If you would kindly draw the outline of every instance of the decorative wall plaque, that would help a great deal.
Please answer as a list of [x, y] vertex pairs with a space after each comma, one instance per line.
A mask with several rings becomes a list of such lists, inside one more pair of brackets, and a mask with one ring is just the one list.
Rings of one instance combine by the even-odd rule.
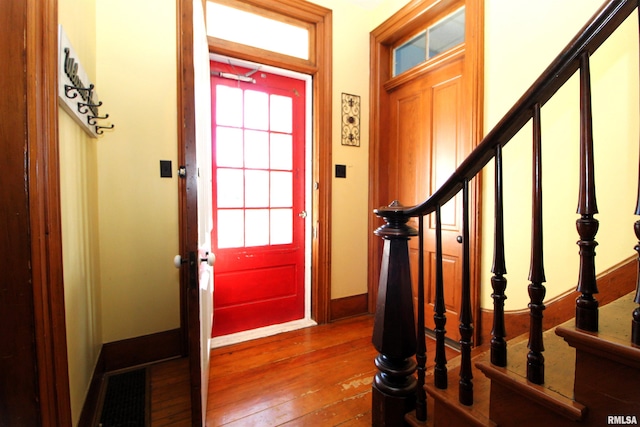
[[343, 145], [360, 147], [360, 96], [342, 93], [342, 138], [341, 142]]

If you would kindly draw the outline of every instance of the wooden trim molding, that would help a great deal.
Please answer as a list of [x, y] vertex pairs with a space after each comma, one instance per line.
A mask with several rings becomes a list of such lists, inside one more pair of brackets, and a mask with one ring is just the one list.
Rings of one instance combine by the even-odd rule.
[[[370, 211], [391, 202], [396, 195], [383, 193], [380, 183], [386, 180], [385, 166], [380, 163], [384, 156], [381, 147], [381, 127], [389, 113], [386, 100], [388, 96], [387, 90], [400, 84], [410, 78], [439, 66], [445, 58], [464, 54], [465, 61], [464, 78], [465, 103], [470, 106], [470, 122], [464, 127], [472, 148], [476, 147], [483, 137], [483, 84], [484, 54], [484, 11], [483, 2], [464, 0], [413, 0], [378, 27], [371, 32], [370, 39], [370, 95], [369, 192], [369, 205]], [[464, 52], [455, 50], [439, 59], [428, 62], [403, 76], [392, 78], [390, 70], [392, 48], [401, 40], [413, 34], [433, 19], [438, 19], [464, 3], [466, 9], [466, 20]], [[471, 271], [472, 293], [479, 296], [480, 284], [480, 266], [479, 259], [481, 251], [481, 177], [478, 176], [471, 181]], [[382, 239], [373, 235], [373, 231], [381, 225], [381, 220], [372, 213], [369, 216], [369, 239], [368, 272], [369, 312], [373, 313], [375, 309], [382, 251]], [[475, 314], [479, 311], [479, 298], [474, 298], [477, 302], [472, 309]], [[474, 333], [479, 334], [477, 328]]]
[[85, 400], [78, 425], [87, 427], [96, 425], [100, 405], [102, 385], [106, 374], [111, 372], [156, 362], [181, 356], [182, 346], [181, 329], [175, 329], [144, 336], [103, 344], [98, 360], [95, 367], [87, 396]]
[[333, 321], [368, 313], [368, 293], [356, 295], [331, 300], [331, 314], [330, 321]]
[[27, 138], [29, 186], [29, 210], [35, 337], [36, 343], [40, 414], [42, 425], [60, 426], [71, 425], [71, 417], [65, 317], [62, 251], [58, 138], [57, 67], [58, 46], [57, 37], [57, 0], [48, 0], [40, 2], [28, 2], [26, 33], [26, 68]]
[[[597, 281], [599, 293], [595, 295], [600, 307], [636, 290], [637, 256], [632, 256], [599, 275]], [[575, 290], [570, 290], [546, 302], [545, 303], [543, 326], [545, 330], [552, 328], [570, 319], [575, 317], [575, 300], [578, 295]], [[509, 339], [516, 337], [529, 331], [530, 309], [521, 309], [523, 310], [505, 311], [505, 322]], [[479, 319], [481, 334], [478, 344], [490, 343], [493, 320], [493, 310], [483, 308]]]
[[331, 196], [332, 172], [332, 11], [307, 1], [299, 0], [241, 0], [247, 5], [267, 12], [307, 23], [314, 28], [315, 36], [309, 60], [305, 61], [266, 51], [223, 41], [209, 37], [210, 52], [312, 75], [313, 79], [313, 170], [312, 177], [314, 184], [312, 207], [312, 215], [315, 231], [312, 243], [312, 265], [311, 316], [319, 324], [328, 322], [330, 318], [331, 284]]
[[103, 344], [100, 357], [102, 366], [96, 369], [105, 373], [109, 372], [177, 357], [181, 357], [181, 333], [180, 328], [161, 332], [138, 337]]

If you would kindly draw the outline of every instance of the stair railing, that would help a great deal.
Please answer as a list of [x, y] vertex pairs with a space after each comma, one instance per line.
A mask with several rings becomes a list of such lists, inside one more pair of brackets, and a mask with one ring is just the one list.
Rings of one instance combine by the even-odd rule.
[[[542, 187], [542, 155], [540, 110], [576, 71], [580, 70], [580, 175], [577, 228], [580, 264], [577, 291], [581, 292], [576, 302], [576, 327], [589, 331], [598, 331], [598, 302], [593, 295], [598, 293], [595, 272], [595, 251], [598, 220], [593, 217], [598, 212], [595, 192], [589, 58], [638, 6], [638, 0], [608, 0], [598, 11], [500, 121], [435, 193], [418, 206], [404, 207], [397, 201], [373, 211], [387, 222], [375, 231], [384, 241], [376, 314], [372, 342], [380, 354], [376, 359], [378, 371], [374, 379], [372, 417], [374, 425], [402, 425], [405, 414], [416, 408], [416, 419], [424, 421], [427, 416], [424, 388], [426, 352], [424, 331], [423, 224], [425, 215], [434, 215], [436, 227], [436, 259], [434, 315], [436, 343], [434, 385], [438, 388], [448, 388], [445, 349], [445, 316], [440, 209], [453, 197], [462, 192], [463, 210], [463, 265], [461, 307], [459, 324], [461, 360], [458, 400], [465, 405], [473, 405], [473, 383], [471, 360], [473, 325], [470, 294], [469, 183], [493, 158], [495, 165], [495, 221], [492, 278], [494, 313], [491, 347], [491, 362], [498, 366], [507, 366], [507, 351], [504, 314], [505, 291], [507, 282], [504, 249], [502, 149], [527, 122], [533, 121], [532, 233], [529, 284], [530, 328], [527, 361], [527, 378], [538, 385], [544, 383], [544, 351], [542, 319], [544, 310], [545, 282], [543, 254]], [[419, 237], [418, 284], [418, 324], [414, 320], [408, 245], [409, 238]], [[640, 307], [632, 313], [633, 341], [640, 346]], [[638, 239], [639, 277], [635, 302], [640, 304], [640, 220], [633, 226]], [[419, 231], [406, 224], [414, 217], [418, 218]], [[640, 187], [635, 215], [640, 215]]]

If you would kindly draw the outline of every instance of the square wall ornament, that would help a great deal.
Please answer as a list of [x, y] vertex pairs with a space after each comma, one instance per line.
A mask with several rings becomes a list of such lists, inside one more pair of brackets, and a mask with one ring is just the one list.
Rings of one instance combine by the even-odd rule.
[[342, 93], [342, 138], [341, 143], [342, 145], [360, 147], [360, 96]]

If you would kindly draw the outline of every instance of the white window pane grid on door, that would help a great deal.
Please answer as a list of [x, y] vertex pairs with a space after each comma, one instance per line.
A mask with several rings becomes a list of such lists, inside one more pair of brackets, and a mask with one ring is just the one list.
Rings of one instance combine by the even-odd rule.
[[216, 129], [216, 163], [217, 167], [243, 167], [243, 140], [242, 129], [222, 126], [218, 126]]
[[269, 130], [269, 98], [267, 93], [251, 90], [246, 90], [244, 94], [244, 99], [245, 103], [244, 108], [244, 127], [249, 129], [264, 130]]
[[247, 168], [262, 169], [269, 169], [270, 148], [269, 139], [269, 132], [262, 131], [246, 130], [244, 142], [245, 143], [244, 152], [244, 165]]
[[216, 85], [216, 96], [218, 105], [224, 105], [225, 107], [216, 109], [216, 125], [239, 127], [242, 127], [243, 111], [243, 93], [242, 89], [235, 87], [231, 87], [223, 85]]
[[[225, 108], [216, 108], [216, 119], [220, 118], [225, 124], [216, 123], [217, 210], [218, 249], [289, 244], [293, 243], [293, 140], [292, 99], [286, 96], [270, 95], [254, 90], [245, 90], [218, 85], [215, 94], [224, 98], [215, 103]], [[220, 113], [220, 110], [227, 110], [226, 102], [230, 100], [233, 112]]]
[[292, 119], [293, 105], [291, 97], [279, 95], [275, 95], [271, 94], [270, 99], [271, 114], [270, 117], [270, 129], [277, 132], [290, 133], [292, 132]]

